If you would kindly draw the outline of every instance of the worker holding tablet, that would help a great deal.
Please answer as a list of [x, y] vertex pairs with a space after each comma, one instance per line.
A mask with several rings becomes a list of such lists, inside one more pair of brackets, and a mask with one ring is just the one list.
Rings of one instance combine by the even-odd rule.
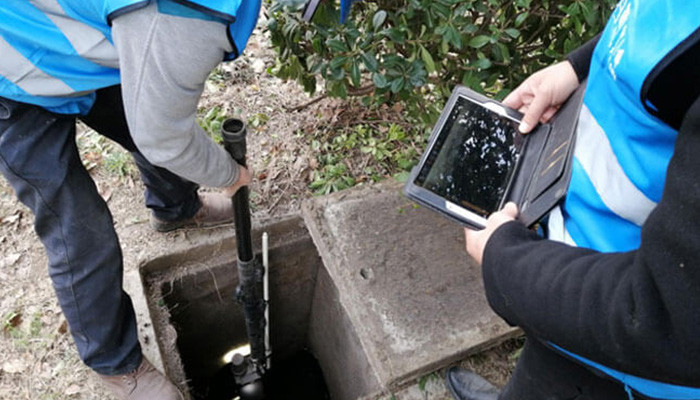
[[529, 337], [511, 379], [502, 393], [470, 371], [454, 368], [447, 371], [447, 384], [456, 399], [620, 399], [635, 398], [700, 400], [700, 214], [700, 84], [700, 8], [693, 2], [624, 0], [619, 3], [601, 36], [570, 55], [568, 60], [532, 75], [503, 102], [525, 114], [520, 130], [528, 133], [537, 123], [547, 121], [584, 78], [588, 80], [583, 106], [580, 112], [570, 188], [563, 203], [549, 215], [547, 240], [514, 221], [519, 211], [512, 203], [490, 217], [483, 231], [466, 230], [467, 251], [482, 265], [487, 297], [492, 308], [510, 324], [520, 326]]

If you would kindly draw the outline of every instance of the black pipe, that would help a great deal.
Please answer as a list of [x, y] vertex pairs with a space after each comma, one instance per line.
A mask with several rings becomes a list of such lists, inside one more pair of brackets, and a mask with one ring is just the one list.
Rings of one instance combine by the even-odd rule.
[[[239, 189], [232, 199], [235, 221], [236, 238], [238, 255], [237, 266], [239, 278], [239, 285], [236, 291], [236, 297], [243, 307], [248, 338], [251, 348], [251, 359], [262, 373], [266, 364], [266, 356], [264, 339], [265, 331], [265, 302], [263, 296], [263, 267], [254, 257], [251, 234], [251, 221], [248, 194], [248, 187], [244, 186]], [[221, 131], [224, 142], [224, 147], [238, 164], [246, 166], [246, 124], [238, 119], [228, 119], [222, 125]]]
[[[247, 186], [243, 186], [237, 191], [232, 200], [234, 212], [238, 258], [246, 262], [253, 260], [253, 256], [251, 232], [251, 221], [249, 205], [249, 191]], [[246, 166], [246, 156], [247, 150], [246, 135], [247, 131], [245, 123], [237, 119], [227, 119], [222, 125], [221, 131], [224, 142], [224, 148], [239, 165]]]
[[239, 258], [237, 263], [239, 278], [239, 285], [236, 291], [236, 295], [239, 302], [243, 307], [245, 318], [246, 329], [251, 350], [251, 357], [256, 365], [263, 369], [266, 364], [266, 355], [264, 343], [265, 321], [265, 314], [264, 316], [265, 305], [263, 297], [263, 270], [262, 265], [255, 260], [248, 262], [243, 261]]

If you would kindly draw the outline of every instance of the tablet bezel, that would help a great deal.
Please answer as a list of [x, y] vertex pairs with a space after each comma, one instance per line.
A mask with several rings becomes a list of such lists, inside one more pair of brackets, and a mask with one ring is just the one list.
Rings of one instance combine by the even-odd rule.
[[[476, 229], [483, 229], [486, 224], [486, 218], [469, 209], [455, 203], [415, 183], [418, 176], [435, 148], [439, 134], [445, 135], [450, 132], [442, 132], [458, 100], [462, 98], [484, 108], [500, 117], [504, 117], [518, 124], [521, 122], [523, 115], [516, 110], [510, 108], [497, 101], [480, 94], [464, 86], [456, 86], [431, 133], [428, 145], [418, 164], [412, 171], [404, 190], [406, 195], [417, 202], [432, 209], [465, 226]], [[508, 179], [507, 188], [515, 177], [519, 162], [519, 160], [515, 163]], [[508, 195], [507, 189], [499, 202], [501, 207]]]

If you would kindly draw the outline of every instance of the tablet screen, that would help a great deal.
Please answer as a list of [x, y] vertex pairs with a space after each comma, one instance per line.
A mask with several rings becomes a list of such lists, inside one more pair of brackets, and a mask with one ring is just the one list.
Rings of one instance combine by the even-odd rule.
[[459, 97], [435, 141], [414, 183], [438, 195], [479, 215], [486, 217], [498, 209], [519, 154], [514, 138], [519, 135], [515, 122], [463, 97]]

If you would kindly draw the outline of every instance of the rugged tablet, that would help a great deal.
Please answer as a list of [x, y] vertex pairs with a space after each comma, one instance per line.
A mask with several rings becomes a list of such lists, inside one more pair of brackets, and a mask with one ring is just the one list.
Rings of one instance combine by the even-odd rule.
[[560, 110], [550, 124], [543, 124], [527, 135], [521, 135], [517, 130], [522, 114], [463, 86], [458, 86], [453, 92], [433, 131], [428, 145], [418, 165], [414, 168], [404, 189], [408, 197], [466, 226], [476, 229], [483, 229], [487, 217], [509, 201], [516, 202], [520, 211], [519, 219], [528, 226], [535, 223], [554, 207], [565, 195], [571, 171], [571, 158], [577, 117], [584, 89], [579, 89]]

